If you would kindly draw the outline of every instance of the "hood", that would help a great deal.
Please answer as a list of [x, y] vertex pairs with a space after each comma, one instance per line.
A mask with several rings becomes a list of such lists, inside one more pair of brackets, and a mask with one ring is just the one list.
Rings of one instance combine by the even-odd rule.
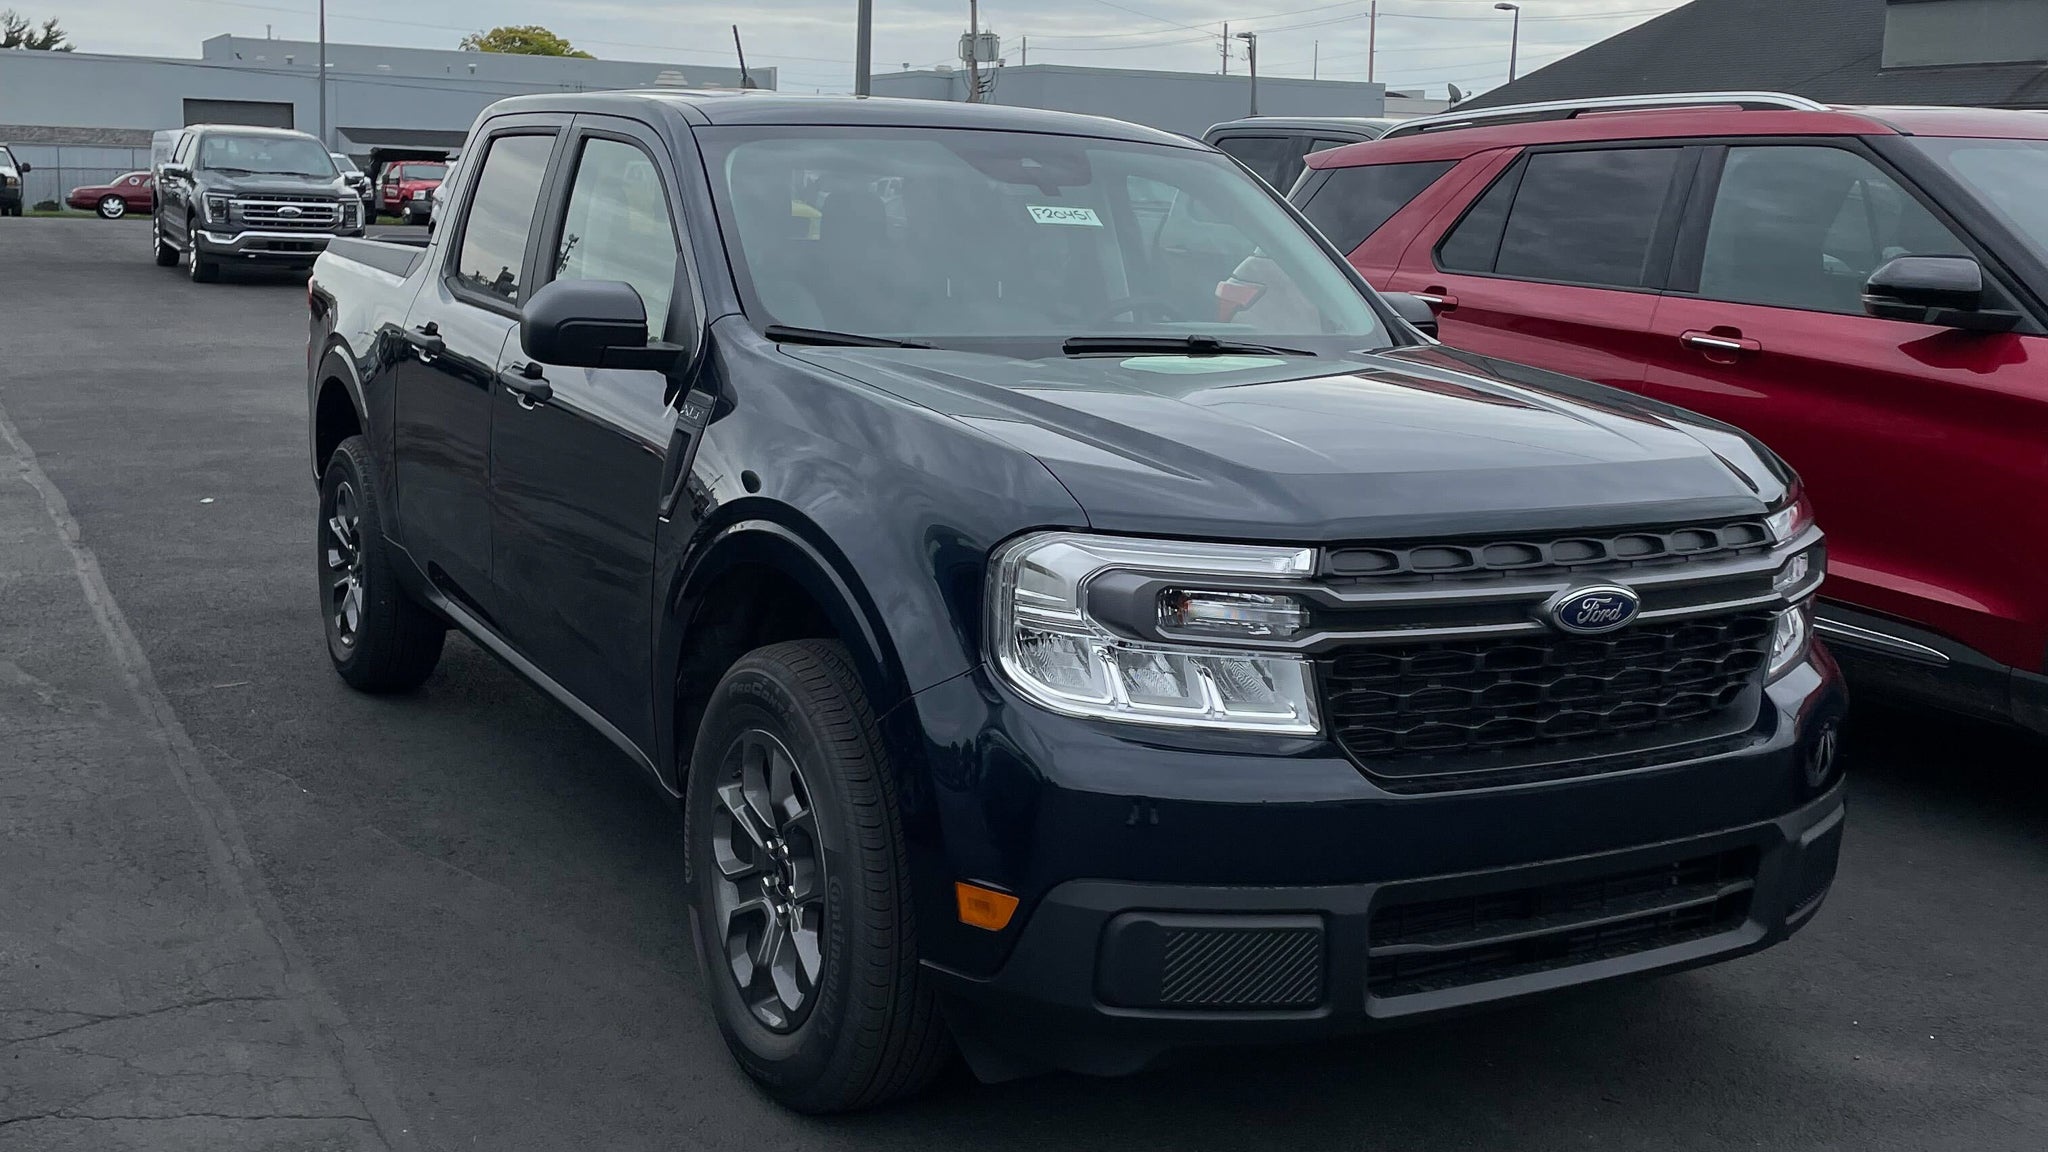
[[200, 175], [201, 192], [226, 193], [238, 196], [267, 195], [299, 196], [328, 194], [338, 196], [347, 190], [347, 182], [340, 176], [326, 178], [286, 176], [265, 174], [237, 177], [209, 169]]
[[1434, 346], [1337, 357], [1086, 357], [1027, 360], [947, 350], [788, 348], [786, 353], [940, 411], [1037, 458], [1069, 489], [1099, 531], [1298, 541], [1558, 530], [1674, 522], [1756, 514], [1783, 496], [1785, 487], [1768, 453], [1734, 430], [1604, 388], [1531, 370], [1503, 373], [1491, 364]]

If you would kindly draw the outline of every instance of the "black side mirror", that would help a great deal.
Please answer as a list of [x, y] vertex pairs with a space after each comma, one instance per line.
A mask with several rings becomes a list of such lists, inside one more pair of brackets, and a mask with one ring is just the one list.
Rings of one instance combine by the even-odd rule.
[[1865, 313], [1873, 317], [1977, 331], [1996, 332], [2009, 331], [2021, 321], [2018, 312], [1983, 309], [1985, 289], [1982, 267], [1972, 257], [1910, 256], [1893, 259], [1877, 269], [1866, 282], [1862, 298]]
[[163, 164], [159, 171], [160, 178], [169, 179], [189, 179], [191, 175], [190, 169], [186, 165], [171, 163]]
[[1414, 294], [1402, 292], [1388, 292], [1380, 294], [1399, 316], [1411, 326], [1431, 338], [1437, 338], [1439, 331], [1437, 314], [1430, 305]]
[[25, 175], [33, 171], [33, 166], [25, 162], [17, 164], [17, 173]]
[[550, 282], [533, 295], [522, 308], [520, 335], [522, 349], [534, 361], [571, 367], [633, 369], [668, 372], [685, 363], [693, 348], [650, 340], [644, 304], [637, 290], [621, 281], [566, 279]]

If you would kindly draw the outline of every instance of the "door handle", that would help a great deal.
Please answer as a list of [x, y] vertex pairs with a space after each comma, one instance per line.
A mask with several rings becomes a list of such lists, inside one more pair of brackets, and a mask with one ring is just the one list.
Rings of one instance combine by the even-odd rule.
[[438, 324], [429, 322], [403, 334], [404, 339], [415, 351], [423, 362], [428, 362], [446, 352], [445, 340], [439, 335]]
[[1439, 286], [1431, 286], [1422, 291], [1410, 293], [1415, 297], [1440, 312], [1455, 311], [1459, 305], [1458, 297]]
[[1687, 330], [1678, 337], [1683, 345], [1706, 352], [1728, 355], [1753, 354], [1762, 351], [1762, 346], [1759, 341], [1732, 334], [1695, 330]]
[[509, 393], [516, 397], [521, 408], [529, 411], [552, 400], [552, 386], [544, 377], [538, 364], [530, 362], [524, 365], [508, 368], [499, 372], [499, 379]]

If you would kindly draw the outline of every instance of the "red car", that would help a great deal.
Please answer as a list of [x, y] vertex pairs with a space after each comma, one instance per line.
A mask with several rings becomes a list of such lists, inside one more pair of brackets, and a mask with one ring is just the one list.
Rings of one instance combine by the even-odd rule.
[[379, 184], [379, 201], [382, 213], [401, 217], [405, 223], [425, 223], [431, 218], [433, 192], [447, 176], [448, 166], [445, 162], [400, 161], [387, 165], [381, 173]]
[[1959, 108], [1843, 108], [1770, 93], [1708, 93], [1528, 105], [1448, 114], [1395, 127], [1384, 139], [1314, 154], [1290, 197], [1376, 287], [1427, 301], [1446, 345], [1619, 387], [1718, 418], [1760, 437], [1798, 470], [1830, 539], [1829, 575], [1819, 628], [1863, 680], [2048, 733], [2048, 115]]
[[105, 185], [80, 186], [67, 193], [66, 202], [70, 208], [96, 211], [104, 218], [117, 219], [131, 212], [148, 214], [154, 209], [154, 177], [145, 170], [126, 174]]

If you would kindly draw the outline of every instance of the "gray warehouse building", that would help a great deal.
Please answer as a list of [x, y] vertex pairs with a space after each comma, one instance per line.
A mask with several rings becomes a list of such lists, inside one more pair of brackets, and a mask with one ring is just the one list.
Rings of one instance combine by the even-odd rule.
[[[199, 59], [21, 51], [0, 52], [0, 140], [35, 170], [24, 180], [27, 202], [61, 198], [66, 189], [147, 167], [151, 133], [192, 123], [231, 122], [320, 130], [319, 44], [221, 35], [204, 41]], [[669, 86], [739, 87], [738, 68], [387, 47], [329, 42], [327, 46], [326, 132], [330, 148], [361, 158], [377, 147], [457, 148], [478, 112], [499, 98], [530, 93]], [[775, 88], [775, 68], [749, 68], [749, 76], [756, 87]]]
[[[1246, 116], [1251, 109], [1251, 81], [1248, 76], [1049, 65], [1019, 65], [997, 68], [990, 103], [1106, 116], [1195, 137], [1214, 124]], [[1387, 105], [1385, 84], [1262, 77], [1257, 82], [1258, 112], [1270, 116], [1384, 116]], [[874, 75], [871, 82], [874, 95], [956, 101], [965, 99], [969, 79], [963, 70], [947, 69]]]

